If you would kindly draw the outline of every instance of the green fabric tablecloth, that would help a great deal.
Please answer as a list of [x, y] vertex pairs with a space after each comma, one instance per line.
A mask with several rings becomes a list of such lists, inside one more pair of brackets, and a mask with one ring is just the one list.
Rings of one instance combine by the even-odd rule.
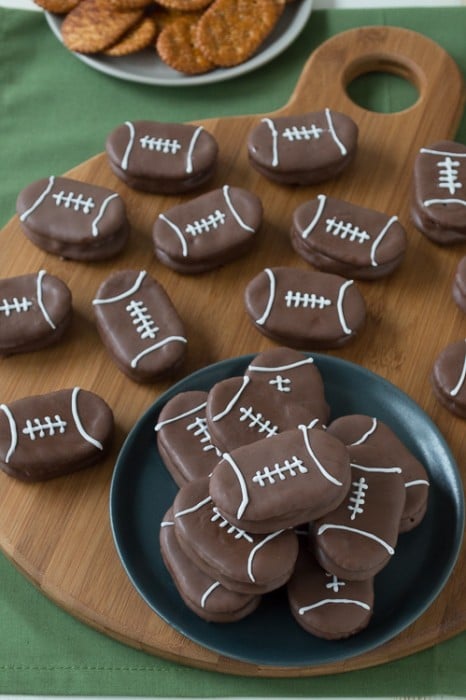
[[[68, 53], [54, 38], [41, 14], [0, 9], [0, 227], [14, 215], [17, 192], [35, 179], [64, 172], [103, 149], [107, 133], [121, 121], [139, 119], [182, 121], [218, 116], [266, 112], [285, 105], [309, 53], [326, 38], [346, 29], [367, 24], [398, 25], [418, 31], [437, 41], [452, 55], [466, 76], [466, 8], [397, 9], [314, 11], [307, 26], [294, 45], [268, 65], [243, 77], [215, 85], [175, 88], [126, 83], [96, 72]], [[379, 667], [340, 675], [298, 679], [251, 679], [206, 672], [171, 663], [131, 649], [84, 626], [50, 602], [0, 554], [0, 693], [95, 695], [185, 696], [393, 696], [445, 694], [466, 696], [466, 634], [462, 634], [431, 649]], [[412, 89], [388, 78], [354, 86], [354, 96], [383, 111], [398, 109], [412, 98]], [[456, 138], [466, 143], [466, 122], [464, 118]]]

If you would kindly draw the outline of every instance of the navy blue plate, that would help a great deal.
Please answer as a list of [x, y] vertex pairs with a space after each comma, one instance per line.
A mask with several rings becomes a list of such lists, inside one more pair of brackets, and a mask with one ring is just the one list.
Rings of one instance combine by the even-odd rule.
[[427, 513], [420, 525], [412, 531], [401, 535], [394, 557], [376, 578], [374, 614], [368, 628], [347, 640], [327, 641], [308, 634], [297, 624], [289, 611], [285, 591], [281, 589], [264, 597], [258, 609], [243, 621], [227, 624], [207, 623], [190, 611], [181, 600], [162, 561], [158, 544], [159, 524], [175, 496], [177, 488], [158, 454], [154, 426], [164, 404], [180, 391], [209, 390], [215, 383], [228, 377], [241, 375], [254, 356], [250, 355], [219, 362], [196, 372], [176, 384], [153, 404], [134, 426], [120, 452], [113, 475], [110, 496], [110, 516], [115, 545], [129, 578], [141, 596], [155, 612], [178, 631], [195, 642], [225, 656], [254, 664], [293, 667], [319, 665], [339, 661], [367, 652], [394, 637], [420, 616], [436, 598], [447, 581], [460, 550], [464, 526], [464, 501], [461, 480], [449, 448], [435, 425], [413, 400], [392, 384], [365, 368], [332, 356], [312, 354], [324, 380], [327, 398], [332, 410], [331, 419], [350, 413], [363, 413], [376, 417], [390, 426], [404, 443], [426, 467], [431, 483]]

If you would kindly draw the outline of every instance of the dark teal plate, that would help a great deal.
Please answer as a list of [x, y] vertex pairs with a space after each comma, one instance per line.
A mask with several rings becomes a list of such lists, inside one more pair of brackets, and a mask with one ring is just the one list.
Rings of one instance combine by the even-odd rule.
[[190, 611], [181, 600], [161, 559], [158, 543], [159, 525], [178, 490], [157, 452], [154, 426], [163, 405], [177, 393], [190, 390], [208, 390], [217, 382], [231, 376], [241, 375], [253, 357], [249, 355], [217, 363], [200, 370], [180, 381], [154, 403], [136, 424], [122, 447], [113, 475], [110, 497], [110, 515], [115, 544], [124, 567], [135, 588], [152, 609], [175, 629], [198, 644], [229, 657], [254, 664], [293, 667], [319, 665], [342, 660], [368, 651], [392, 638], [417, 619], [435, 599], [448, 579], [460, 550], [464, 525], [464, 501], [461, 480], [448, 446], [434, 424], [415, 402], [392, 384], [364, 368], [334, 357], [312, 354], [324, 380], [327, 398], [332, 410], [332, 419], [344, 414], [363, 413], [376, 417], [390, 426], [404, 443], [426, 467], [431, 483], [427, 513], [420, 525], [411, 532], [400, 535], [396, 552], [389, 565], [376, 577], [374, 614], [368, 628], [347, 640], [325, 641], [306, 633], [295, 621], [289, 611], [285, 591], [281, 589], [264, 597], [258, 609], [245, 620], [228, 624], [206, 623]]

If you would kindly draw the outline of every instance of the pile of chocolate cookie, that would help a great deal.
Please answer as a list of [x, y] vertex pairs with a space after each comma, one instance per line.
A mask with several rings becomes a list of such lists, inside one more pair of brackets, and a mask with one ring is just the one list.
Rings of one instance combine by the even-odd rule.
[[155, 428], [159, 453], [179, 489], [160, 526], [161, 554], [175, 586], [188, 607], [205, 620], [223, 622], [238, 620], [255, 610], [264, 595], [286, 585], [290, 609], [299, 624], [310, 633], [328, 639], [344, 638], [361, 630], [368, 625], [374, 606], [374, 578], [395, 555], [398, 536], [418, 525], [426, 512], [429, 482], [424, 466], [416, 459], [387, 425], [367, 415], [347, 415], [328, 422], [330, 417], [323, 380], [311, 356], [289, 348], [278, 347], [256, 356], [242, 376], [228, 378], [215, 384], [208, 392], [196, 391], [178, 393], [163, 406]]
[[155, 51], [164, 63], [175, 70], [188, 75], [202, 74], [219, 67], [226, 68], [243, 63], [258, 50], [277, 25], [287, 3], [295, 0], [41, 0], [33, 0], [41, 7], [50, 12], [65, 15], [61, 28], [61, 33], [64, 45], [72, 51], [87, 54], [97, 54], [108, 57], [127, 56], [149, 48]]

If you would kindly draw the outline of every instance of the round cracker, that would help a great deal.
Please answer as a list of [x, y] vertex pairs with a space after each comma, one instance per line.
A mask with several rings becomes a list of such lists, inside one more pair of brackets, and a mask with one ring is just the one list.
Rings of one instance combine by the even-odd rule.
[[201, 10], [203, 10], [212, 4], [212, 0], [157, 0], [157, 4], [168, 9], [185, 11], [190, 12]]
[[157, 27], [155, 22], [152, 17], [144, 17], [138, 24], [133, 27], [117, 42], [102, 52], [108, 56], [119, 57], [128, 55], [139, 51], [151, 45], [156, 37]]
[[57, 14], [65, 14], [71, 11], [75, 7], [79, 4], [80, 0], [34, 0], [34, 3], [46, 11], [51, 12]]
[[170, 67], [180, 72], [190, 75], [202, 74], [215, 68], [215, 64], [210, 61], [195, 45], [193, 36], [196, 26], [196, 21], [189, 17], [180, 17], [165, 26], [159, 34], [156, 44], [156, 48], [161, 59]]
[[110, 8], [107, 0], [82, 0], [73, 10], [66, 15], [61, 27], [61, 32], [63, 43], [68, 49], [82, 53], [94, 53], [102, 51], [114, 43], [143, 17], [143, 12], [139, 10], [125, 11], [116, 11]]

